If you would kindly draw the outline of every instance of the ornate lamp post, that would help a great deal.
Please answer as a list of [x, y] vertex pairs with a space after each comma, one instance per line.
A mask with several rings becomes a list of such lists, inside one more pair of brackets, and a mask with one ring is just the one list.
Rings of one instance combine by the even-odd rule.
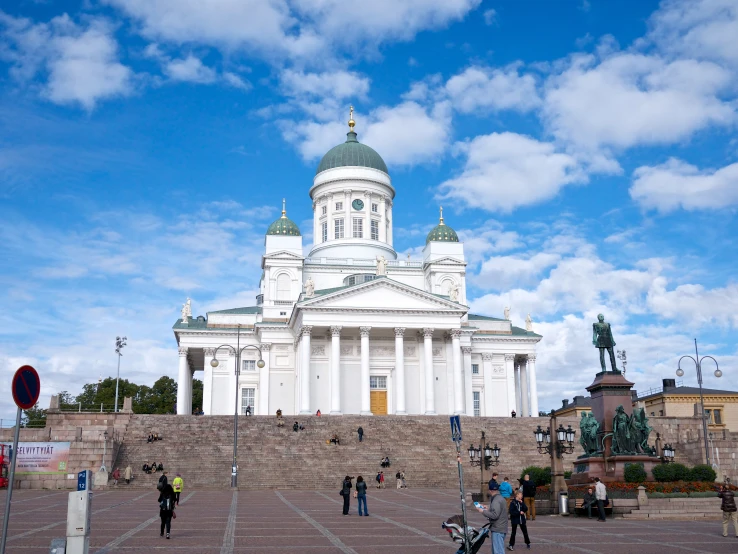
[[675, 451], [672, 445], [668, 444], [665, 444], [662, 450], [662, 455], [661, 460], [662, 458], [663, 463], [673, 463], [675, 456]]
[[107, 430], [105, 430], [103, 436], [104, 434], [104, 452], [102, 460], [101, 469], [101, 471], [107, 471], [106, 468], [105, 462], [107, 447], [108, 434]]
[[479, 466], [481, 474], [480, 492], [481, 494], [481, 502], [485, 502], [485, 496], [487, 481], [485, 478], [485, 470], [489, 470], [491, 466], [495, 466], [499, 465], [499, 458], [501, 450], [495, 442], [494, 447], [490, 447], [489, 442], [485, 443], [486, 439], [485, 432], [481, 432], [481, 440], [477, 448], [472, 444], [469, 446], [468, 451], [471, 466]]
[[[555, 411], [550, 412], [550, 426], [544, 431], [539, 425], [534, 432], [539, 454], [547, 454], [551, 457], [552, 489], [553, 497], [556, 507], [559, 492], [568, 492], [568, 490], [564, 477], [562, 454], [571, 454], [574, 450], [574, 443], [576, 431], [572, 429], [570, 424], [566, 430], [560, 424], [556, 428], [557, 422]], [[550, 429], [554, 429], [553, 434]]]
[[716, 369], [714, 372], [715, 377], [719, 378], [722, 376], [722, 372], [719, 368], [718, 362], [711, 356], [704, 356], [700, 359], [698, 352], [697, 341], [695, 337], [694, 341], [695, 345], [695, 357], [688, 355], [682, 356], [679, 360], [676, 375], [681, 377], [685, 374], [681, 366], [681, 361], [685, 358], [691, 359], [695, 364], [697, 373], [698, 383], [700, 391], [700, 400], [702, 421], [706, 462], [707, 466], [711, 464], [710, 459], [710, 455], [708, 443], [707, 423], [704, 408], [704, 403], [702, 387], [703, 382], [702, 375], [702, 361], [707, 358], [711, 359], [716, 364]]
[[118, 356], [118, 365], [116, 383], [115, 401], [115, 405], [114, 412], [117, 413], [118, 411], [118, 391], [120, 368], [120, 359], [122, 355], [121, 351], [123, 347], [127, 346], [127, 337], [122, 337], [118, 336], [116, 339], [116, 346], [115, 351]]
[[211, 365], [213, 368], [218, 367], [219, 363], [217, 359], [217, 351], [222, 348], [228, 349], [235, 357], [235, 371], [236, 385], [234, 413], [234, 439], [232, 471], [231, 487], [235, 489], [237, 486], [238, 467], [237, 460], [238, 434], [238, 382], [240, 374], [241, 356], [242, 352], [249, 348], [255, 348], [259, 353], [259, 359], [256, 364], [259, 368], [263, 368], [265, 365], [260, 347], [253, 345], [247, 345], [242, 348], [240, 346], [240, 323], [238, 327], [237, 344], [236, 348], [227, 344], [222, 345], [214, 349]]

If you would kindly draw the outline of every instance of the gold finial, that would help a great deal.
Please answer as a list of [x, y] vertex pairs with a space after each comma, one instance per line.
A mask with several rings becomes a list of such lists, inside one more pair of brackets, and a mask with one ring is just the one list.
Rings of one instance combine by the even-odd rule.
[[286, 201], [283, 197], [282, 217], [281, 215], [282, 220], [283, 219], [286, 219]]
[[444, 224], [443, 213], [443, 209], [441, 205], [440, 210], [440, 216], [439, 225], [446, 225]]
[[354, 122], [353, 116], [354, 108], [351, 104], [350, 109], [350, 118], [348, 122], [348, 124], [350, 128], [350, 132], [354, 132], [355, 120]]

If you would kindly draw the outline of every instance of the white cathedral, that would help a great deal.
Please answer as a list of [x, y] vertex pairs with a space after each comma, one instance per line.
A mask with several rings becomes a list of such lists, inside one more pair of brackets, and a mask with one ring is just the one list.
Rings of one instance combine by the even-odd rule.
[[[346, 142], [331, 149], [322, 157], [309, 192], [313, 208], [313, 247], [305, 258], [300, 230], [285, 212], [266, 231], [259, 296], [253, 306], [207, 312], [206, 316], [192, 317], [189, 299], [173, 328], [179, 349], [177, 414], [190, 414], [201, 410], [206, 415], [273, 414], [280, 408], [283, 414], [321, 414], [510, 416], [514, 410], [518, 417], [538, 416], [535, 347], [542, 337], [533, 332], [528, 318], [525, 329], [512, 326], [507, 309], [504, 319], [471, 314], [467, 305], [464, 248], [453, 229], [442, 220], [428, 233], [421, 260], [399, 259], [393, 245], [393, 200], [396, 194], [386, 164], [375, 150], [358, 142], [351, 117]], [[193, 373], [203, 370], [203, 406], [192, 406]]]

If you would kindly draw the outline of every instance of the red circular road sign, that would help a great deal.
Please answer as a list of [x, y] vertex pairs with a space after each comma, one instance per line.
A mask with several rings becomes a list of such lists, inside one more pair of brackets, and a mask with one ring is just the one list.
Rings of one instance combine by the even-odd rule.
[[40, 392], [40, 379], [35, 369], [28, 364], [19, 368], [16, 372], [13, 378], [11, 387], [14, 401], [20, 409], [27, 410], [33, 407], [37, 402]]

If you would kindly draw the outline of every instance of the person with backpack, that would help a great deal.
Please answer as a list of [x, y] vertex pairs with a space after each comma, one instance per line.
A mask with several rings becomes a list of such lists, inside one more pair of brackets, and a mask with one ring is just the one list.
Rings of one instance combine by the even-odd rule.
[[347, 475], [343, 481], [341, 489], [340, 494], [343, 498], [343, 515], [349, 515], [350, 502], [350, 498], [352, 490], [352, 486], [351, 477]]
[[380, 488], [381, 476], [381, 472], [378, 472], [375, 479], [377, 483], [377, 486], [378, 490]]
[[180, 473], [177, 473], [172, 483], [172, 486], [176, 496], [176, 504], [179, 505], [180, 497], [181, 493], [183, 489], [183, 480]]
[[509, 510], [510, 522], [512, 526], [512, 530], [508, 548], [510, 551], [514, 550], [517, 527], [519, 526], [523, 534], [527, 550], [530, 549], [530, 541], [527, 529], [525, 512], [527, 512], [527, 507], [523, 500], [522, 492], [517, 492], [514, 498], [509, 505]]
[[157, 486], [157, 490], [162, 491], [164, 488], [168, 483], [167, 473], [165, 470], [160, 477]]
[[522, 483], [522, 488], [523, 498], [531, 517], [531, 520], [536, 520], [536, 515], [535, 502], [536, 486], [535, 482], [530, 479], [530, 475], [526, 474]]
[[171, 526], [171, 522], [174, 517], [175, 494], [171, 485], [166, 484], [161, 491], [158, 499], [160, 510], [161, 527], [160, 528], [160, 536], [163, 537], [166, 529], [166, 539], [170, 539]]
[[[359, 516], [369, 516], [368, 511], [366, 499], [367, 487], [366, 482], [364, 481], [362, 476], [357, 476], [356, 489], [358, 505], [358, 512]], [[362, 513], [362, 504], [363, 506], [363, 513]]]
[[737, 539], [738, 537], [738, 508], [736, 507], [735, 496], [734, 492], [728, 487], [721, 485], [718, 495], [722, 500], [721, 505], [721, 509], [723, 513], [722, 526], [722, 537], [728, 537], [729, 522], [732, 521]]

